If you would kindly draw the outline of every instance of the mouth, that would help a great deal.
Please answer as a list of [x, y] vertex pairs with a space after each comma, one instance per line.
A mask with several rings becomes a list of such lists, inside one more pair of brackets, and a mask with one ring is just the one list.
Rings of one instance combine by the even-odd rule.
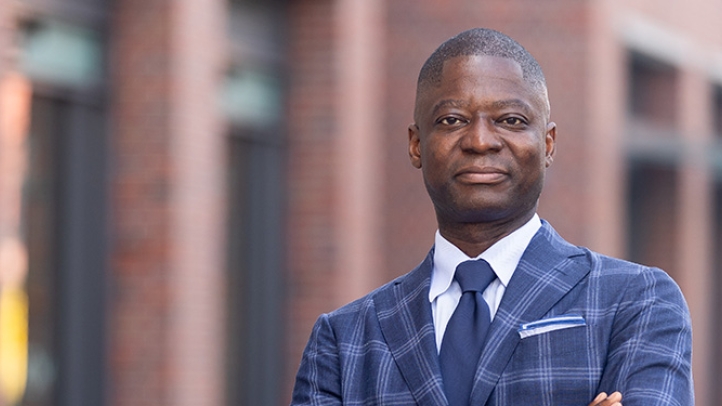
[[482, 184], [491, 185], [503, 182], [508, 176], [506, 172], [498, 168], [486, 167], [479, 168], [473, 167], [475, 168], [465, 168], [458, 172], [455, 176], [459, 182], [467, 184]]

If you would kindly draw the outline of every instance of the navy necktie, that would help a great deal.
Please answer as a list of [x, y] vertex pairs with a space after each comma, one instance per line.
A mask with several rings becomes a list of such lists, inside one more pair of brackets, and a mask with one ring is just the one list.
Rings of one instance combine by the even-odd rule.
[[442, 342], [440, 353], [440, 365], [446, 396], [450, 406], [468, 406], [476, 369], [491, 320], [489, 308], [482, 296], [483, 292], [496, 276], [489, 264], [481, 259], [461, 263], [457, 267], [454, 277], [460, 285], [462, 293], [458, 306], [452, 315], [446, 328]]

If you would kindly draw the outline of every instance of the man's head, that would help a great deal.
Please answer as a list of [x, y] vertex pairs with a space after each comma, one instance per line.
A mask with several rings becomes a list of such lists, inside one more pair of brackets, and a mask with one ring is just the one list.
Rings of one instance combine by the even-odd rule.
[[440, 229], [468, 223], [522, 223], [533, 215], [542, 186], [546, 167], [551, 164], [555, 140], [555, 124], [549, 121], [549, 106], [544, 76], [537, 62], [523, 47], [507, 36], [492, 30], [474, 29], [460, 34], [441, 45], [424, 64], [419, 77], [414, 118], [416, 122], [409, 127], [409, 152], [413, 166], [422, 169], [425, 183], [435, 207]]

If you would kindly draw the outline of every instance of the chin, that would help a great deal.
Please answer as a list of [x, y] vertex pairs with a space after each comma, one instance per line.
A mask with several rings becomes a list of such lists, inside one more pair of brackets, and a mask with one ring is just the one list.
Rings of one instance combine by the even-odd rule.
[[460, 208], [456, 212], [456, 217], [459, 223], [497, 223], [510, 222], [533, 215], [536, 209], [536, 204], [512, 205], [498, 202], [494, 203], [490, 202], [486, 202], [483, 204], [478, 204], [464, 208]]
[[509, 217], [505, 213], [492, 212], [474, 213], [466, 213], [459, 217], [459, 223], [474, 224], [502, 222]]

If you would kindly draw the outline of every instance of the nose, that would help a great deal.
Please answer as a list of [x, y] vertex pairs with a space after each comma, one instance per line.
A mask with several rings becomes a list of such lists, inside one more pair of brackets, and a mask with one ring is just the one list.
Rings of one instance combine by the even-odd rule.
[[495, 126], [487, 120], [481, 119], [477, 119], [472, 121], [471, 125], [467, 127], [467, 130], [460, 141], [460, 147], [465, 151], [476, 153], [485, 153], [491, 151], [497, 151], [501, 149], [503, 144]]

